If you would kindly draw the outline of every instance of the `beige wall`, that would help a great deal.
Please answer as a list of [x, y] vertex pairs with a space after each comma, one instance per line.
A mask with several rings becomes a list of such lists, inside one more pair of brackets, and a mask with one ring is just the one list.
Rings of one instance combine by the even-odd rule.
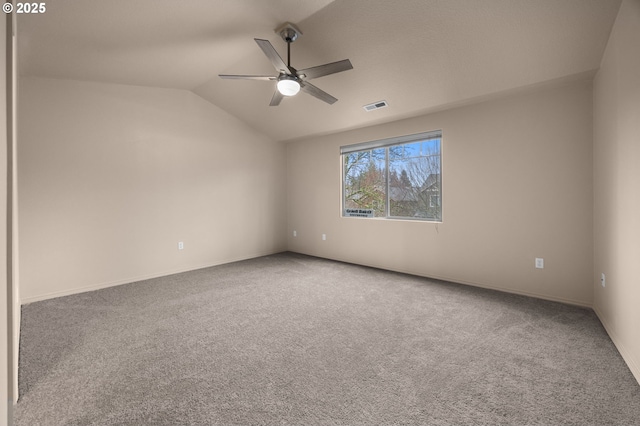
[[[587, 79], [420, 117], [338, 134], [289, 143], [287, 147], [288, 189], [288, 242], [289, 250], [340, 260], [589, 306], [593, 301], [592, 272], [592, 86]], [[438, 129], [443, 130], [443, 223], [375, 219], [342, 218], [340, 212], [341, 191], [339, 146]], [[545, 269], [534, 269], [534, 257], [544, 257]]]
[[[594, 237], [595, 247], [594, 272], [595, 309], [607, 330], [636, 377], [640, 382], [640, 53], [640, 0], [624, 0], [620, 10], [594, 84], [594, 214], [595, 228]], [[600, 285], [600, 273], [606, 274], [606, 288]]]
[[18, 276], [16, 271], [17, 259], [17, 219], [16, 154], [16, 102], [17, 90], [16, 17], [14, 13], [5, 17], [0, 27], [0, 44], [4, 50], [0, 74], [0, 81], [2, 81], [0, 113], [0, 138], [2, 147], [0, 151], [0, 174], [2, 182], [0, 186], [0, 197], [3, 201], [3, 207], [0, 216], [0, 222], [4, 224], [0, 232], [0, 257], [5, 259], [0, 267], [0, 307], [0, 319], [0, 337], [1, 343], [0, 363], [3, 367], [0, 376], [0, 399], [2, 403], [0, 409], [0, 425], [12, 424], [13, 404], [17, 401], [18, 389], [17, 383], [20, 322], [20, 306], [18, 296]]
[[[285, 229], [285, 151], [282, 145], [269, 140], [226, 113], [188, 91], [23, 77], [20, 82], [19, 151], [19, 188], [21, 297], [23, 303], [281, 251], [286, 248]], [[178, 241], [184, 241], [185, 250], [177, 250]]]
[[10, 384], [8, 373], [9, 369], [9, 350], [10, 345], [8, 331], [8, 320], [9, 302], [7, 298], [9, 281], [7, 277], [7, 268], [9, 259], [7, 249], [7, 208], [8, 204], [7, 181], [7, 150], [9, 141], [7, 131], [8, 124], [7, 119], [7, 65], [11, 63], [7, 55], [6, 44], [7, 20], [5, 16], [0, 21], [0, 45], [3, 51], [0, 66], [0, 185], [0, 260], [0, 308], [0, 425], [7, 425], [11, 392], [9, 388]]

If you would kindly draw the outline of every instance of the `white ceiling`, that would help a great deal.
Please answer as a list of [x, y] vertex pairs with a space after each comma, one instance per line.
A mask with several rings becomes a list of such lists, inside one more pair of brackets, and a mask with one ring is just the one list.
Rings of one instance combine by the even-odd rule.
[[[621, 0], [120, 0], [47, 0], [45, 14], [18, 15], [19, 71], [22, 75], [187, 89], [216, 105], [276, 140], [288, 140], [399, 119], [540, 83], [590, 72], [598, 68]], [[273, 82], [219, 79], [218, 74], [278, 74], [253, 39], [268, 38], [286, 61], [286, 44], [273, 30], [288, 21], [296, 24], [305, 34], [291, 46], [291, 64], [298, 69], [349, 58], [355, 69], [313, 80], [314, 84], [340, 100], [331, 106], [303, 93], [284, 100], [279, 107], [268, 107], [275, 86]], [[385, 99], [390, 107], [366, 113], [362, 105]]]

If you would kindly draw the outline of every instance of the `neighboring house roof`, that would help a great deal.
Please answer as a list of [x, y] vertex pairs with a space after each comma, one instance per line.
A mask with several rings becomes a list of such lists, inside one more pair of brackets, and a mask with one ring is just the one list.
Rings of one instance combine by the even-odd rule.
[[430, 174], [421, 186], [419, 187], [390, 186], [389, 191], [389, 199], [398, 202], [404, 202], [419, 201], [421, 196], [418, 196], [426, 191], [433, 191], [439, 189], [440, 179], [440, 174]]
[[389, 199], [398, 202], [402, 202], [417, 201], [416, 194], [412, 187], [403, 187], [391, 186], [389, 189]]
[[430, 174], [425, 181], [421, 187], [420, 192], [425, 191], [430, 189], [434, 189], [434, 186], [439, 186], [440, 180], [440, 174]]

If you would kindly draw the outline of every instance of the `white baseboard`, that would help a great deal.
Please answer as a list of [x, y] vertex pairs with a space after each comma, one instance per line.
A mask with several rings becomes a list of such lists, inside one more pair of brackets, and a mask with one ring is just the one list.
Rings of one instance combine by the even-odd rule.
[[282, 252], [281, 250], [251, 254], [235, 258], [221, 259], [210, 263], [198, 265], [193, 265], [166, 271], [134, 277], [130, 277], [112, 281], [97, 283], [90, 285], [42, 294], [35, 296], [22, 298], [19, 304], [24, 305], [36, 302], [70, 295], [112, 287], [165, 276], [206, 268], [214, 266], [270, 255]]
[[629, 368], [639, 385], [640, 385], [640, 362], [634, 358], [633, 354], [629, 351], [626, 348], [612, 328], [608, 324], [599, 310], [594, 305], [593, 309], [611, 339]]
[[582, 307], [589, 308], [593, 308], [593, 304], [587, 301], [557, 297], [531, 292], [522, 291], [488, 285], [484, 283], [474, 282], [462, 280], [452, 277], [437, 275], [428, 275], [415, 271], [399, 268], [391, 268], [378, 265], [355, 261], [349, 259], [329, 257], [312, 253], [308, 253], [292, 250], [288, 250], [296, 253], [348, 263], [396, 272], [432, 279], [470, 286], [512, 294], [524, 296]]

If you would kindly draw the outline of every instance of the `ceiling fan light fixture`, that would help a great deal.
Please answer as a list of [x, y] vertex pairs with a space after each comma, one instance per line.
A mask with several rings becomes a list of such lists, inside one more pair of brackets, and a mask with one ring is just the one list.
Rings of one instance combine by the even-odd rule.
[[278, 80], [277, 84], [277, 88], [280, 93], [284, 96], [294, 96], [299, 92], [301, 87], [299, 82], [289, 76], [287, 76]]

